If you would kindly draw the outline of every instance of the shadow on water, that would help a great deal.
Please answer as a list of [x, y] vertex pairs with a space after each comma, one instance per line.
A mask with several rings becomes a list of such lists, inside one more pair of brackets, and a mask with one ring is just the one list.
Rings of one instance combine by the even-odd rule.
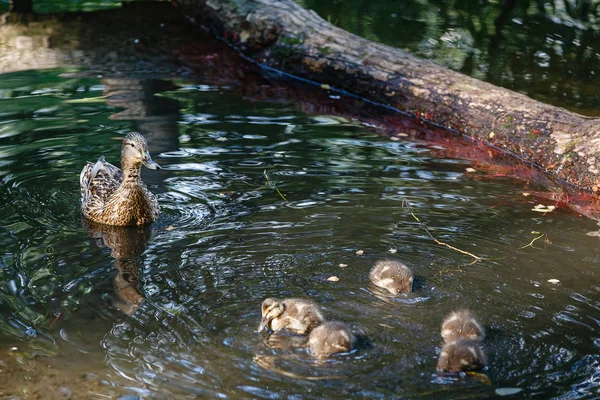
[[[198, 78], [109, 74], [100, 77], [71, 69], [25, 71], [2, 75], [0, 82], [0, 263], [0, 346], [19, 348], [2, 353], [0, 359], [14, 375], [0, 374], [0, 389], [9, 395], [43, 393], [46, 398], [62, 398], [67, 389], [76, 398], [134, 395], [153, 398], [203, 397], [232, 398], [365, 398], [495, 398], [495, 388], [519, 387], [523, 397], [598, 397], [600, 308], [595, 300], [600, 289], [599, 260], [595, 223], [563, 208], [543, 214], [532, 210], [539, 203], [549, 204], [551, 182], [495, 176], [500, 172], [480, 166], [471, 173], [473, 152], [489, 152], [469, 145], [451, 147], [443, 133], [383, 114], [377, 126], [368, 109], [323, 92], [303, 91], [298, 85], [276, 85], [274, 77], [259, 78], [251, 68], [234, 68], [239, 58], [214, 53], [205, 42], [203, 52], [192, 53]], [[152, 156], [165, 168], [159, 171], [142, 170], [142, 178], [159, 198], [161, 216], [151, 227], [113, 228], [81, 224], [78, 179], [83, 164], [104, 154], [109, 162], [118, 164], [120, 142], [114, 139], [135, 128], [146, 135]], [[264, 297], [310, 297], [322, 305], [326, 319], [343, 321], [366, 342], [354, 352], [319, 364], [308, 354], [303, 337], [265, 337], [256, 332]], [[440, 324], [444, 315], [458, 307], [471, 307], [489, 331], [484, 346], [490, 362], [485, 373], [492, 383], [465, 376], [438, 376], [434, 370], [441, 347]], [[378, 258], [400, 258], [416, 272], [414, 293], [393, 299], [371, 289], [367, 272]], [[404, 206], [408, 197], [413, 211], [437, 239], [486, 258], [474, 265], [468, 257], [435, 244]], [[551, 242], [531, 241], [544, 233]], [[511, 169], [509, 160], [493, 164]]]

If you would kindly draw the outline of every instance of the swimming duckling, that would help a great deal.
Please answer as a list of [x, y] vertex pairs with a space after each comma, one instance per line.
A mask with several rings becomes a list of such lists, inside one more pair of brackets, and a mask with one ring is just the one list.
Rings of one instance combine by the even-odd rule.
[[356, 339], [348, 327], [343, 323], [335, 321], [324, 322], [324, 323], [313, 330], [309, 337], [309, 347], [312, 355], [321, 359], [325, 359], [336, 353], [343, 352], [349, 352], [354, 348]]
[[483, 327], [478, 323], [470, 311], [466, 309], [455, 311], [449, 314], [442, 323], [441, 334], [445, 343], [453, 342], [460, 338], [468, 338], [477, 341], [482, 341], [485, 335]]
[[141, 225], [154, 221], [158, 217], [159, 206], [155, 197], [141, 180], [140, 175], [142, 164], [151, 169], [160, 169], [159, 165], [152, 160], [148, 151], [146, 139], [140, 134], [136, 132], [130, 132], [124, 138], [121, 150], [121, 170], [105, 160], [103, 155], [96, 163], [88, 162], [80, 174], [80, 184], [82, 200], [82, 214], [91, 221], [103, 224], [120, 226]]
[[411, 292], [414, 278], [411, 270], [407, 266], [400, 262], [392, 260], [381, 260], [376, 263], [370, 272], [370, 279], [373, 284], [379, 287], [386, 289], [394, 295]]
[[323, 322], [324, 318], [317, 304], [310, 300], [299, 298], [293, 298], [285, 299], [281, 301], [273, 298], [268, 298], [263, 301], [261, 308], [262, 314], [262, 318], [258, 328], [259, 332], [267, 328], [275, 332], [286, 329], [295, 333], [304, 335], [308, 333]]
[[445, 344], [441, 352], [436, 368], [438, 371], [445, 372], [456, 372], [477, 370], [483, 368], [487, 362], [486, 357], [484, 353], [477, 342], [468, 338], [461, 338], [455, 341]]

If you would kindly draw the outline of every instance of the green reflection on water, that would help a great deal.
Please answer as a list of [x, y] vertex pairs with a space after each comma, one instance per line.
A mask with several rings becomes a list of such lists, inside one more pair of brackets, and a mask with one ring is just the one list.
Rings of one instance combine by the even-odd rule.
[[478, 0], [444, 1], [408, 1], [398, 2], [383, 0], [302, 0], [300, 4], [319, 13], [322, 17], [343, 28], [366, 38], [400, 48], [477, 78], [524, 93], [545, 102], [562, 106], [590, 115], [600, 115], [600, 1], [513, 1], [482, 2]]

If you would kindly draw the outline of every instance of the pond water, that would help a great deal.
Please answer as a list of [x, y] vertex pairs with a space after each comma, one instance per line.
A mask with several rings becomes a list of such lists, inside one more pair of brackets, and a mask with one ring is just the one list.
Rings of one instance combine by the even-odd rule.
[[[497, 388], [521, 388], [519, 396], [571, 398], [598, 397], [600, 373], [600, 253], [595, 222], [561, 208], [545, 214], [531, 210], [538, 203], [525, 184], [486, 178], [484, 171], [467, 172], [468, 161], [436, 157], [437, 148], [420, 141], [392, 141], [360, 122], [318, 113], [306, 114], [289, 102], [250, 102], [239, 88], [182, 80], [167, 82], [82, 77], [61, 69], [4, 74], [0, 80], [0, 289], [0, 358], [4, 369], [16, 363], [12, 375], [0, 375], [0, 391], [9, 395], [42, 393], [44, 399], [71, 393], [77, 398], [131, 397], [166, 398], [218, 397], [223, 398], [493, 398]], [[121, 137], [133, 128], [145, 133], [153, 159], [164, 169], [142, 172], [143, 179], [157, 196], [162, 209], [159, 220], [148, 228], [108, 229], [82, 223], [79, 207], [79, 174], [85, 162], [103, 156], [117, 165]], [[291, 337], [272, 342], [256, 332], [264, 297], [309, 297], [321, 304], [328, 319], [344, 321], [363, 339], [357, 351], [319, 364]], [[434, 372], [441, 345], [440, 324], [446, 313], [465, 306], [473, 310], [489, 332], [483, 345], [490, 361], [484, 377], [440, 376]], [[383, 257], [404, 260], [417, 275], [414, 293], [394, 300], [375, 295], [367, 283], [370, 266]], [[162, 88], [159, 95], [128, 102], [132, 112], [124, 111], [110, 94], [149, 86]], [[472, 257], [436, 244], [410, 212], [439, 240], [486, 259], [476, 263]]]
[[525, 1], [491, 1], [469, 0], [454, 1], [436, 0], [411, 0], [399, 2], [384, 0], [296, 0], [301, 4], [316, 11], [321, 17], [360, 36], [406, 50], [414, 54], [474, 77], [524, 93], [541, 101], [570, 109], [586, 115], [600, 115], [600, 5], [598, 1], [547, 0]]

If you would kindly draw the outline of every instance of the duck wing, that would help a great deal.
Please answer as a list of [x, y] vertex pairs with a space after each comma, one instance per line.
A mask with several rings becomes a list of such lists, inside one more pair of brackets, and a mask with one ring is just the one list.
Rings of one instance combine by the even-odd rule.
[[104, 202], [119, 186], [122, 181], [122, 177], [121, 170], [117, 167], [105, 161], [102, 155], [96, 163], [88, 162], [80, 174], [80, 184], [82, 196], [82, 200], [84, 204], [92, 200]]

